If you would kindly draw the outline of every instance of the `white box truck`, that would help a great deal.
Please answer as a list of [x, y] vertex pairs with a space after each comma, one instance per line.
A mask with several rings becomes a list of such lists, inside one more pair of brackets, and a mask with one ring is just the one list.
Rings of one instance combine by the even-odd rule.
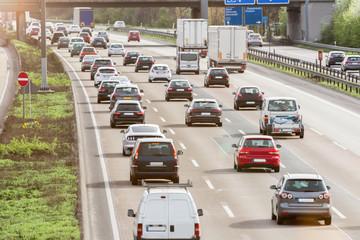
[[213, 67], [223, 67], [230, 71], [237, 71], [242, 73], [245, 71], [247, 62], [247, 28], [240, 26], [209, 26], [208, 31], [209, 36], [208, 57], [208, 63], [207, 61], [208, 68]]
[[177, 19], [177, 53], [186, 50], [195, 50], [197, 51], [207, 49], [208, 19]]

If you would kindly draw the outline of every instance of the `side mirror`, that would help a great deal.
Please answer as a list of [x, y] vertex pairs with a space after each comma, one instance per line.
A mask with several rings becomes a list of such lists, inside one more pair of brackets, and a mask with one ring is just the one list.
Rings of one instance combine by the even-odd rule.
[[198, 216], [203, 216], [203, 210], [202, 209], [199, 209], [197, 210]]
[[236, 95], [236, 92], [232, 92], [232, 95]]
[[260, 92], [264, 95], [266, 93], [262, 92]]
[[189, 107], [189, 104], [184, 104], [184, 107]]
[[145, 110], [148, 108], [145, 106], [141, 107]]
[[178, 150], [177, 153], [177, 155], [183, 155], [183, 151], [182, 150]]
[[110, 108], [109, 106], [110, 112], [112, 110], [111, 106]]
[[277, 149], [278, 148], [281, 148], [281, 145], [280, 144], [276, 144]]
[[140, 89], [140, 93], [143, 93], [145, 91], [141, 90]]
[[166, 134], [168, 132], [165, 130], [163, 130], [163, 134]]
[[272, 189], [276, 190], [276, 188], [277, 190], [276, 185], [272, 185], [271, 184], [270, 189]]
[[164, 84], [165, 87], [168, 87], [168, 84]]
[[330, 186], [326, 186], [327, 190], [330, 190], [331, 189]]
[[128, 215], [127, 213], [128, 217], [135, 217], [136, 215], [133, 210], [134, 209], [128, 209]]
[[193, 83], [192, 85], [191, 83], [191, 87], [194, 87]]
[[176, 57], [174, 57], [175, 62], [176, 61]]
[[125, 134], [125, 130], [122, 130], [119, 132]]
[[233, 149], [234, 148], [237, 148], [238, 147], [237, 144], [232, 144]]
[[224, 107], [222, 106], [224, 105], [219, 105], [220, 108]]

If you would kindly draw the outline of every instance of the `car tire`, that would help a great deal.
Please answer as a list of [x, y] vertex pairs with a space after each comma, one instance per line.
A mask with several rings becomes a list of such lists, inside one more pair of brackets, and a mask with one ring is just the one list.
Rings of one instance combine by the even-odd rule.
[[58, 49], [60, 49], [59, 45], [57, 48]]
[[218, 127], [222, 127], [222, 122], [218, 123], [217, 124]]
[[235, 169], [237, 169], [237, 166], [234, 160], [233, 167]]
[[191, 98], [189, 98], [190, 103], [193, 99], [192, 96]]
[[83, 68], [80, 70], [83, 72], [85, 72], [85, 69]]
[[276, 217], [276, 221], [277, 225], [282, 225], [284, 221], [284, 218], [279, 216], [279, 212], [278, 215]]
[[194, 74], [199, 75], [199, 70], [194, 72], [196, 73]]
[[230, 86], [230, 84], [225, 85], [228, 89]]
[[[124, 148], [123, 147], [122, 154], [124, 156], [128, 156], [126, 153]], [[131, 178], [131, 175], [130, 176]]]
[[260, 126], [259, 129], [260, 134], [263, 134], [263, 131]]
[[111, 54], [108, 54], [108, 57], [111, 57]]
[[98, 97], [97, 102], [97, 103], [101, 103], [101, 101]]
[[274, 170], [274, 172], [278, 173], [280, 170], [280, 166], [275, 167], [273, 168]]
[[176, 74], [180, 74], [180, 72], [177, 68], [176, 73]]
[[173, 184], [174, 183], [178, 184], [179, 182], [179, 176], [178, 176], [172, 179]]
[[166, 102], [167, 101], [170, 101], [170, 98], [169, 97], [165, 97]]
[[186, 125], [190, 127], [191, 125], [192, 127], [192, 122], [188, 122], [190, 121], [186, 122]]
[[74, 56], [71, 52], [71, 57], [73, 57]]
[[152, 81], [149, 77], [148, 82], [150, 82], [151, 84]]
[[94, 80], [94, 75], [91, 74], [91, 80]]
[[270, 137], [272, 130], [271, 131], [271, 126], [269, 123], [266, 127], [266, 134], [264, 135], [269, 135]]
[[123, 66], [126, 66], [126, 63], [123, 63]]
[[240, 165], [237, 165], [236, 168], [237, 172], [242, 172], [243, 170], [242, 166], [241, 168]]
[[239, 110], [239, 108], [235, 102], [234, 103], [234, 108], [235, 110]]
[[238, 71], [238, 73], [244, 73], [244, 71]]
[[325, 226], [326, 225], [331, 225], [332, 219], [332, 217], [331, 217], [324, 219]]
[[131, 180], [130, 180], [132, 185], [138, 185], [138, 179], [135, 177], [130, 175]]
[[115, 128], [116, 126], [116, 124], [112, 121], [110, 119], [110, 126], [111, 128]]
[[302, 139], [304, 138], [304, 128], [302, 127], [300, 134], [299, 133], [300, 139]]
[[138, 69], [135, 69], [135, 72], [138, 72]]

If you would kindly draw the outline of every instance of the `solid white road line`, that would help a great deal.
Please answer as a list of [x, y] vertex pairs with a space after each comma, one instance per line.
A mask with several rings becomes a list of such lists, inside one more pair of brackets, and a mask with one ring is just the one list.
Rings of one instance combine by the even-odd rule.
[[207, 177], [203, 177], [206, 183], [211, 190], [215, 189], [214, 188], [214, 187], [211, 182]]
[[224, 118], [226, 121], [230, 123], [231, 122], [228, 118]]
[[94, 128], [95, 135], [99, 156], [101, 167], [102, 174], [104, 182], [108, 208], [110, 217], [111, 227], [112, 225], [113, 238], [116, 240], [120, 240], [120, 236], [118, 226], [117, 219], [116, 221], [115, 207], [112, 196], [110, 184], [110, 180], [108, 175], [106, 163], [102, 147], [99, 127], [96, 121], [94, 112], [91, 104], [90, 99], [82, 82], [75, 70], [66, 59], [59, 54], [55, 51], [58, 56], [66, 62], [71, 69], [78, 80], [80, 85], [81, 85], [82, 89], [87, 101], [92, 121]]
[[223, 205], [225, 204], [222, 205], [224, 209], [230, 218], [234, 218], [235, 217], [231, 210], [230, 209], [228, 205]]
[[339, 210], [334, 207], [332, 207], [332, 209], [341, 219], [345, 219], [346, 218]]
[[322, 136], [323, 134], [317, 130], [313, 128], [310, 128], [311, 130], [318, 134]]
[[199, 96], [195, 93], [193, 93], [194, 96]]
[[157, 108], [153, 108], [154, 111], [157, 112], [158, 112]]
[[186, 150], [187, 149], [184, 144], [180, 142], [179, 144], [183, 150]]
[[175, 131], [174, 133], [173, 129], [169, 129], [170, 132], [174, 135], [175, 135]]
[[150, 104], [151, 104], [151, 101], [148, 99], [145, 100]]
[[333, 142], [334, 144], [341, 148], [345, 150], [347, 150], [346, 147], [345, 147], [334, 141]]
[[238, 130], [241, 134], [246, 135], [246, 133], [242, 130]]
[[7, 72], [5, 84], [2, 92], [0, 98], [0, 104], [1, 106], [4, 99], [5, 95], [6, 90], [7, 91], [9, 80], [10, 75], [9, 72], [10, 65], [9, 64], [9, 58], [5, 51], [2, 48], [2, 52], [3, 51], [6, 58], [7, 64]]
[[222, 148], [215, 140], [214, 138], [211, 138], [218, 147], [222, 150], [224, 154], [228, 155]]
[[166, 120], [162, 117], [160, 117], [160, 119], [162, 122], [166, 122]]
[[194, 160], [191, 160], [193, 164], [195, 167], [199, 167], [199, 166], [196, 160], [192, 159]]
[[286, 166], [284, 164], [280, 163], [280, 167], [282, 168], [286, 168]]

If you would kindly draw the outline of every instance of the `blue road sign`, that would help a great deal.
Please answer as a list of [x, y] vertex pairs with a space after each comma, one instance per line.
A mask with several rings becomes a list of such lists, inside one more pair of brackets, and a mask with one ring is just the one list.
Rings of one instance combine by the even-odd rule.
[[267, 16], [263, 16], [263, 23], [267, 23], [268, 19]]
[[224, 0], [224, 4], [227, 5], [255, 5], [255, 0]]
[[244, 13], [245, 19], [245, 25], [261, 25], [262, 23], [263, 18], [262, 15], [262, 7], [245, 7]]
[[290, 0], [257, 0], [257, 4], [289, 4]]
[[242, 25], [242, 7], [225, 7], [225, 25]]

